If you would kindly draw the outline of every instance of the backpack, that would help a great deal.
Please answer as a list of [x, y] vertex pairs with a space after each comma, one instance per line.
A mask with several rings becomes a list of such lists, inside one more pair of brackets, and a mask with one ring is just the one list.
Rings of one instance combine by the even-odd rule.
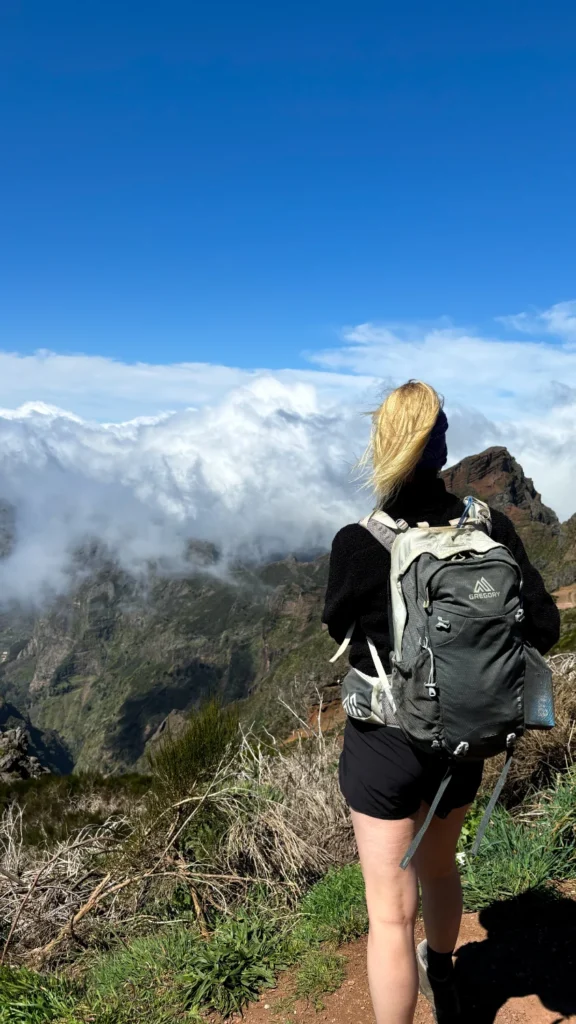
[[[551, 670], [543, 658], [523, 637], [522, 574], [510, 550], [491, 538], [491, 515], [487, 504], [468, 496], [462, 516], [445, 527], [433, 527], [421, 522], [414, 528], [378, 509], [360, 522], [390, 553], [389, 625], [393, 644], [390, 676], [386, 674], [374, 642], [366, 637], [377, 675], [372, 677], [351, 668], [343, 681], [343, 705], [349, 717], [399, 727], [413, 746], [447, 760], [447, 771], [423, 825], [400, 865], [407, 868], [427, 829], [450, 782], [454, 765], [461, 760], [483, 760], [505, 752], [505, 765], [487, 807], [471, 853], [475, 855], [507, 777], [515, 748], [527, 728], [553, 728], [554, 722]], [[349, 647], [355, 627], [353, 623], [332, 662]]]

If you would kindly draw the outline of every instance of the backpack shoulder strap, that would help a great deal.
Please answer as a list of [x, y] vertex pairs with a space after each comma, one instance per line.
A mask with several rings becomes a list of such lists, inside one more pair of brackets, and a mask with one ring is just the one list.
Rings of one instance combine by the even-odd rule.
[[[408, 525], [402, 520], [396, 521], [384, 511], [376, 509], [360, 521], [360, 525], [366, 528], [387, 551], [391, 552], [392, 546], [397, 536], [408, 529]], [[380, 680], [385, 687], [385, 691], [393, 709], [394, 705], [385, 672], [372, 642], [367, 638], [371, 654]], [[353, 622], [337, 651], [329, 661], [334, 664], [346, 651], [351, 642], [356, 623]], [[386, 680], [385, 685], [382, 679]]]
[[408, 525], [402, 520], [395, 520], [385, 512], [377, 509], [360, 521], [360, 525], [366, 528], [385, 549], [390, 552], [396, 538], [399, 534], [408, 530]]

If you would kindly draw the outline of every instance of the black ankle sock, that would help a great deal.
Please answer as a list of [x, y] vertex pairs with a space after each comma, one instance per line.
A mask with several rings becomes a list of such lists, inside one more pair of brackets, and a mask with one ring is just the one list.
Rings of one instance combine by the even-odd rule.
[[448, 979], [453, 969], [453, 953], [439, 953], [435, 951], [428, 945], [427, 948], [427, 963], [429, 974], [434, 978], [440, 980]]

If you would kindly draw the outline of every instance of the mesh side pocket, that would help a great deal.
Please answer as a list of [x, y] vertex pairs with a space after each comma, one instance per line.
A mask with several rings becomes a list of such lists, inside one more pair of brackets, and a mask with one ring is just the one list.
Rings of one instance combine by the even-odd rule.
[[524, 698], [525, 728], [530, 729], [542, 729], [547, 730], [555, 727], [554, 699], [551, 669], [537, 650], [529, 645], [524, 645], [525, 672], [524, 681]]
[[[341, 699], [344, 710], [349, 717], [366, 722], [385, 724], [384, 719], [374, 713], [374, 704], [378, 702], [374, 701], [374, 685], [360, 675], [353, 667], [348, 672], [341, 682]], [[379, 681], [375, 680], [375, 685]]]

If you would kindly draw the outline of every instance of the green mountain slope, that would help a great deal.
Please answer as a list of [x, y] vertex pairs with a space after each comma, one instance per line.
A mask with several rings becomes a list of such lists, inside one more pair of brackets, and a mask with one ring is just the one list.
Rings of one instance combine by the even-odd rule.
[[326, 576], [327, 558], [301, 564], [292, 559], [257, 569], [238, 568], [223, 576], [199, 569], [186, 578], [168, 579], [151, 574], [144, 580], [132, 580], [111, 564], [102, 564], [74, 588], [73, 595], [58, 602], [45, 617], [15, 625], [6, 615], [0, 625], [0, 644], [9, 654], [0, 668], [0, 689], [15, 705], [26, 710], [37, 729], [57, 731], [69, 747], [77, 768], [97, 768], [106, 771], [126, 769], [141, 760], [146, 744], [169, 713], [189, 710], [214, 693], [225, 702], [240, 700], [261, 687], [260, 707], [265, 707], [267, 691], [290, 690], [296, 680], [301, 690], [326, 680], [329, 642], [319, 631], [319, 617]]

